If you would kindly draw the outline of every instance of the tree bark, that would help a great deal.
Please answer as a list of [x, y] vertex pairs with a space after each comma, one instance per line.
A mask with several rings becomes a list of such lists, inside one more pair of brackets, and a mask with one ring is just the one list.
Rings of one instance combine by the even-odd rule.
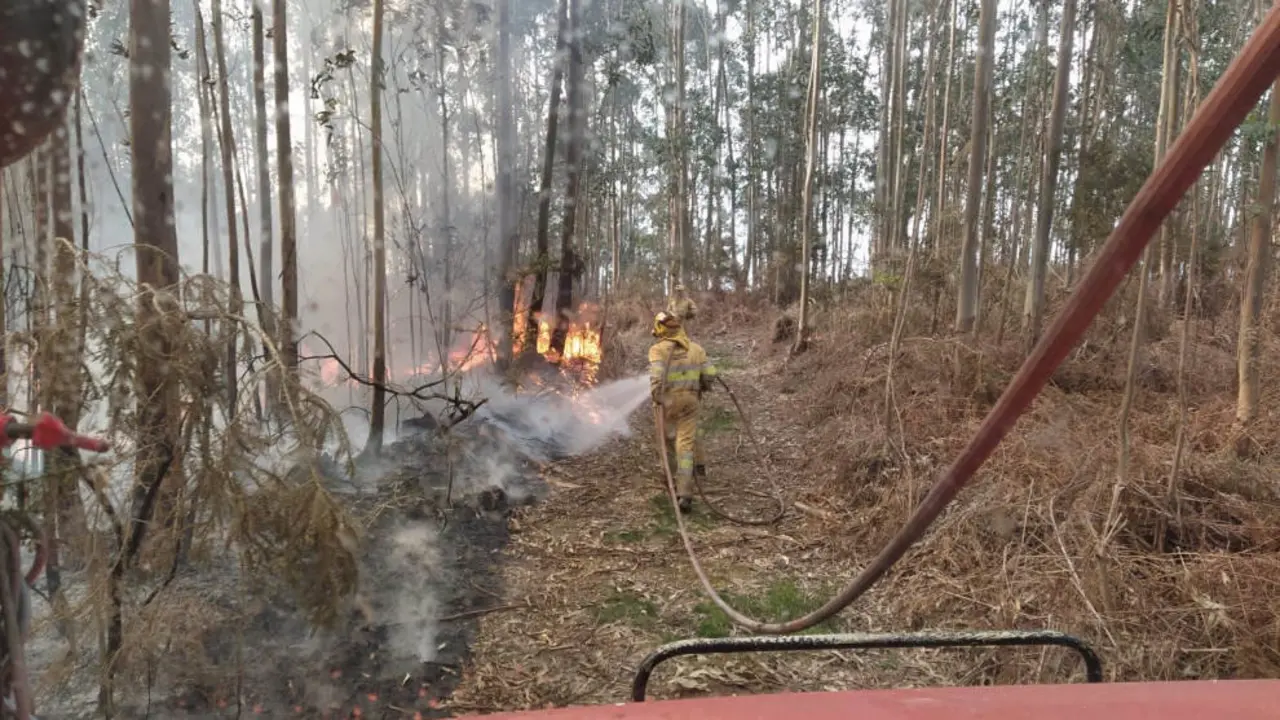
[[1070, 78], [1070, 69], [1076, 10], [1076, 0], [1065, 0], [1063, 9], [1051, 114], [1047, 140], [1047, 152], [1041, 181], [1037, 223], [1032, 256], [1031, 278], [1028, 284], [1024, 312], [1024, 330], [1026, 334], [1026, 352], [1030, 352], [1040, 338], [1045, 300], [1045, 283], [1056, 194]]
[[[273, 44], [275, 112], [281, 239], [282, 280], [282, 314], [279, 341], [285, 367], [292, 376], [296, 376], [298, 360], [297, 334], [298, 312], [298, 282], [295, 191], [289, 103], [287, 0], [273, 0]], [[272, 284], [276, 279], [264, 273], [264, 284]], [[378, 199], [379, 209], [375, 209], [375, 214], [382, 212]], [[376, 73], [375, 78], [380, 81], [381, 73]], [[375, 62], [381, 63], [380, 55]]]
[[536, 237], [537, 249], [534, 271], [534, 285], [526, 319], [525, 340], [522, 347], [525, 352], [536, 352], [540, 325], [540, 318], [545, 300], [549, 269], [549, 233], [551, 194], [560, 103], [564, 71], [563, 56], [567, 47], [568, 0], [560, 0], [557, 28], [557, 40], [549, 104], [543, 163], [539, 195]]
[[[229, 83], [226, 58], [224, 23], [221, 0], [213, 0], [211, 9], [220, 100], [222, 173], [225, 198], [228, 239], [228, 259], [230, 294], [228, 313], [233, 317], [241, 316], [242, 309], [242, 298], [240, 282], [240, 262], [235, 210], [234, 162], [235, 146], [234, 132], [231, 124]], [[225, 380], [227, 387], [227, 412], [233, 415], [236, 411], [238, 395], [237, 384], [237, 336], [236, 325], [233, 320], [228, 326], [224, 366]], [[135, 5], [146, 0], [130, 0]]]
[[813, 249], [813, 191], [818, 135], [817, 129], [819, 112], [822, 53], [822, 0], [815, 0], [811, 11], [813, 15], [812, 46], [806, 121], [806, 161], [802, 196], [801, 237], [803, 242], [798, 323], [795, 342], [791, 350], [792, 355], [803, 353], [808, 347], [808, 302]]
[[1280, 79], [1272, 90], [1267, 121], [1270, 129], [1263, 152], [1257, 197], [1258, 208], [1252, 221], [1240, 314], [1237, 353], [1238, 387], [1236, 421], [1242, 430], [1248, 428], [1257, 415], [1260, 391], [1258, 363], [1259, 345], [1259, 328], [1266, 283], [1272, 260], [1272, 247], [1271, 238], [1277, 174], [1277, 130], [1280, 126]]
[[370, 122], [373, 187], [373, 232], [374, 274], [373, 303], [374, 307], [373, 326], [374, 343], [372, 375], [373, 388], [369, 435], [363, 453], [374, 457], [381, 452], [385, 420], [386, 390], [386, 269], [385, 222], [382, 168], [383, 159], [381, 95], [384, 67], [382, 55], [383, 44], [384, 0], [373, 0], [372, 49], [370, 87]]
[[960, 276], [955, 331], [962, 333], [971, 333], [976, 318], [978, 299], [978, 227], [990, 110], [990, 90], [993, 68], [993, 44], [997, 20], [995, 0], [982, 0], [979, 21], [980, 27], [976, 61], [967, 191], [964, 219], [963, 241], [960, 260]]
[[510, 0], [498, 0], [496, 111], [497, 115], [497, 193], [500, 248], [498, 256], [500, 335], [500, 358], [504, 364], [511, 360], [513, 353], [516, 285], [518, 281], [513, 272], [518, 259], [519, 246], [518, 213], [514, 172], [516, 144], [512, 85], [514, 70], [511, 54], [511, 31]]
[[108, 590], [112, 606], [107, 625], [105, 655], [108, 660], [100, 687], [99, 708], [108, 718], [114, 715], [113, 678], [123, 638], [123, 603], [121, 586], [126, 568], [131, 564], [153, 519], [162, 485], [177, 455], [179, 423], [173, 413], [177, 388], [164, 368], [175, 348], [164, 328], [164, 313], [175, 300], [173, 293], [179, 281], [178, 247], [175, 229], [171, 135], [170, 46], [170, 5], [168, 0], [130, 0], [129, 85], [130, 106], [129, 129], [131, 138], [134, 241], [139, 289], [136, 310], [141, 356], [137, 358], [138, 380], [139, 451], [135, 461], [135, 478], [127, 537], [118, 537]]
[[582, 170], [581, 165], [582, 148], [586, 126], [586, 116], [583, 99], [584, 63], [579, 29], [581, 21], [580, 0], [569, 0], [570, 14], [568, 51], [567, 106], [569, 114], [569, 133], [565, 158], [567, 178], [565, 203], [563, 210], [560, 265], [558, 275], [557, 312], [555, 328], [551, 338], [550, 348], [556, 357], [563, 354], [568, 333], [573, 302], [573, 284], [578, 271], [578, 262], [575, 251], [575, 233], [580, 202], [579, 183]]

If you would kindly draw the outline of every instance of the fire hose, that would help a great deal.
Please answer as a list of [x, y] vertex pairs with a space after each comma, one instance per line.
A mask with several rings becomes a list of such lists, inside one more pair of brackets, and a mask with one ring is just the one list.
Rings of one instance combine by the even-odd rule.
[[[45, 570], [51, 540], [31, 517], [19, 511], [0, 512], [0, 642], [0, 701], [4, 706], [3, 717], [14, 717], [18, 720], [33, 720], [33, 698], [24, 653], [24, 646], [29, 634], [32, 614], [30, 588]], [[43, 412], [34, 424], [20, 423], [10, 414], [0, 415], [0, 450], [6, 449], [19, 439], [29, 439], [34, 448], [44, 450], [63, 448], [82, 449], [94, 452], [104, 452], [110, 448], [106, 441], [72, 432], [59, 418]], [[20, 551], [22, 541], [21, 530], [26, 530], [28, 539], [34, 544], [34, 560], [26, 573], [22, 573]]]
[[[828, 620], [861, 597], [907, 553], [972, 477], [1007, 434], [1073, 348], [1134, 265], [1160, 226], [1280, 73], [1280, 5], [1275, 5], [1267, 14], [1135, 196], [1058, 316], [1040, 339], [975, 434], [903, 526], [863, 570], [838, 593], [815, 611], [788, 622], [763, 622], [733, 609], [715, 590], [696, 555], [681, 513], [676, 509], [677, 528], [698, 580], [708, 597], [737, 624], [753, 632], [765, 634], [793, 634]], [[678, 505], [675, 483], [668, 464], [661, 408], [655, 407], [655, 424], [659, 433], [657, 442], [673, 507]]]

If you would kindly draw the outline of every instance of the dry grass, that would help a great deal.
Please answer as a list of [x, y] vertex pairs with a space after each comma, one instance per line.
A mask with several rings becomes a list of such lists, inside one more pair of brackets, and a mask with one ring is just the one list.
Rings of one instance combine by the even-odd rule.
[[[216, 667], [207, 646], [211, 633], [228, 633], [228, 609], [206, 597], [171, 584], [179, 571], [178, 544], [186, 537], [191, 567], [220, 567], [227, 583], [243, 583], [244, 591], [286, 592], [317, 624], [332, 620], [357, 585], [355, 546], [358, 522], [323, 486], [317, 447], [337, 440], [339, 462], [350, 455], [335, 412], [301, 380], [285, 380], [273, 422], [263, 422], [254, 411], [254, 396], [268, 375], [278, 376], [281, 368], [274, 340], [260, 334], [255, 321], [227, 314], [228, 288], [206, 276], [186, 277], [174, 290], [156, 293], [136, 286], [120, 269], [117, 260], [96, 256], [77, 259], [84, 292], [59, 309], [50, 331], [14, 338], [14, 343], [56, 367], [43, 367], [60, 384], [55, 394], [104, 420], [114, 451], [46, 477], [33, 491], [32, 507], [40, 508], [40, 494], [55, 486], [81, 491], [68, 516], [81, 518], [78, 527], [62, 527], [68, 599], [50, 623], [59, 627], [68, 644], [62, 661], [40, 669], [42, 685], [49, 691], [64, 691], [73, 677], [97, 677], [102, 673], [98, 644], [110, 619], [112, 567], [124, 558], [121, 594], [124, 636], [116, 662], [117, 685], [127, 696], [162, 679], [182, 683], [200, 677], [235, 674], [235, 667]], [[147, 437], [140, 393], [147, 372], [165, 378], [165, 389], [157, 398], [174, 451], [141, 552], [128, 553], [136, 464], [159, 448], [156, 437]], [[245, 341], [236, 358], [244, 372], [235, 404], [230, 404], [222, 369], [232, 329]], [[76, 371], [77, 355], [91, 372]]]
[[[1146, 349], [1132, 423], [1132, 460], [1125, 482], [1116, 480], [1118, 416], [1127, 330], [1110, 319], [1100, 323], [936, 527], [880, 585], [838, 619], [837, 627], [865, 630], [948, 628], [1054, 628], [1081, 636], [1101, 652], [1110, 680], [1277, 676], [1280, 668], [1280, 500], [1275, 483], [1278, 385], [1267, 389], [1253, 434], [1262, 451], [1246, 461], [1233, 453], [1234, 343], [1215, 322], [1196, 321], [1187, 377], [1186, 453], [1172, 494], [1168, 484], [1178, 417], [1176, 388], [1179, 324], [1165, 319], [1160, 337]], [[793, 362], [769, 340], [776, 311], [726, 298], [701, 298], [693, 332], [714, 355], [729, 359], [727, 373], [778, 462], [772, 469], [790, 497], [833, 512], [835, 521], [792, 512], [778, 526], [764, 531], [695, 518], [696, 542], [714, 579], [744, 606], [762, 614], [794, 613], [844, 582], [890, 537], [976, 427], [1022, 359], [1013, 327], [1004, 346], [978, 345], [975, 375], [959, 386], [947, 375], [956, 344], [927, 337], [908, 337], [895, 364], [894, 404], [885, 416], [886, 339], [881, 288], [869, 287], [861, 304], [820, 307], [814, 349]], [[631, 672], [643, 656], [664, 641], [728, 629], [709, 613], [658, 496], [659, 480], [647, 416], [636, 418], [635, 435], [595, 454], [544, 468], [553, 495], [513, 520], [514, 539], [503, 572], [513, 601], [529, 600], [530, 609], [483, 619], [468, 675], [453, 700], [455, 711], [482, 711], [626, 700]], [[1058, 651], [995, 651], [792, 655], [680, 660], [664, 665], [652, 685], [653, 696], [877, 686], [1065, 681], [1082, 677], [1077, 658]], [[711, 434], [712, 485], [730, 490], [762, 484], [758, 456], [739, 452], [737, 432]], [[1263, 377], [1280, 375], [1280, 343], [1266, 338]], [[932, 318], [922, 302], [908, 326], [927, 327]], [[622, 342], [641, 349], [647, 340], [637, 331]]]

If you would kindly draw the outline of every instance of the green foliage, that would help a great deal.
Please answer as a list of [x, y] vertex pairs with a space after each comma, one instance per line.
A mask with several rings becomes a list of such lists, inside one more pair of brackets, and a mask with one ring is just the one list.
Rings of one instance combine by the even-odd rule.
[[719, 433], [731, 431], [738, 427], [738, 418], [735, 410], [721, 407], [714, 407], [706, 414], [702, 424], [705, 433]]
[[[675, 537], [678, 533], [678, 529], [674, 511], [667, 493], [663, 492], [651, 496], [650, 500], [653, 516], [648, 531], [652, 537]], [[690, 529], [705, 529], [713, 526], [713, 518], [703, 511], [699, 504], [695, 502], [692, 512], [685, 515], [686, 527]]]
[[659, 610], [655, 603], [632, 591], [616, 590], [596, 607], [595, 611], [597, 622], [603, 625], [618, 623], [624, 623], [641, 628], [649, 628], [656, 624], [659, 617]]

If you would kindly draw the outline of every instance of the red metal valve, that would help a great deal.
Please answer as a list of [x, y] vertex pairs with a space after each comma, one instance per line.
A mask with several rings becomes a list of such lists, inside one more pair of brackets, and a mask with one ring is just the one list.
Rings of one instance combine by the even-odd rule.
[[70, 447], [95, 452], [106, 452], [110, 446], [107, 441], [73, 432], [58, 418], [47, 412], [41, 414], [34, 425], [20, 423], [10, 414], [0, 415], [0, 449], [9, 447], [15, 440], [26, 438], [31, 440], [34, 447], [42, 450], [63, 447]]
[[31, 438], [33, 446], [39, 449], [51, 449], [61, 447], [72, 447], [93, 452], [106, 452], [109, 448], [109, 444], [104, 440], [76, 433], [72, 431], [58, 418], [47, 412], [41, 414], [33, 428]]

